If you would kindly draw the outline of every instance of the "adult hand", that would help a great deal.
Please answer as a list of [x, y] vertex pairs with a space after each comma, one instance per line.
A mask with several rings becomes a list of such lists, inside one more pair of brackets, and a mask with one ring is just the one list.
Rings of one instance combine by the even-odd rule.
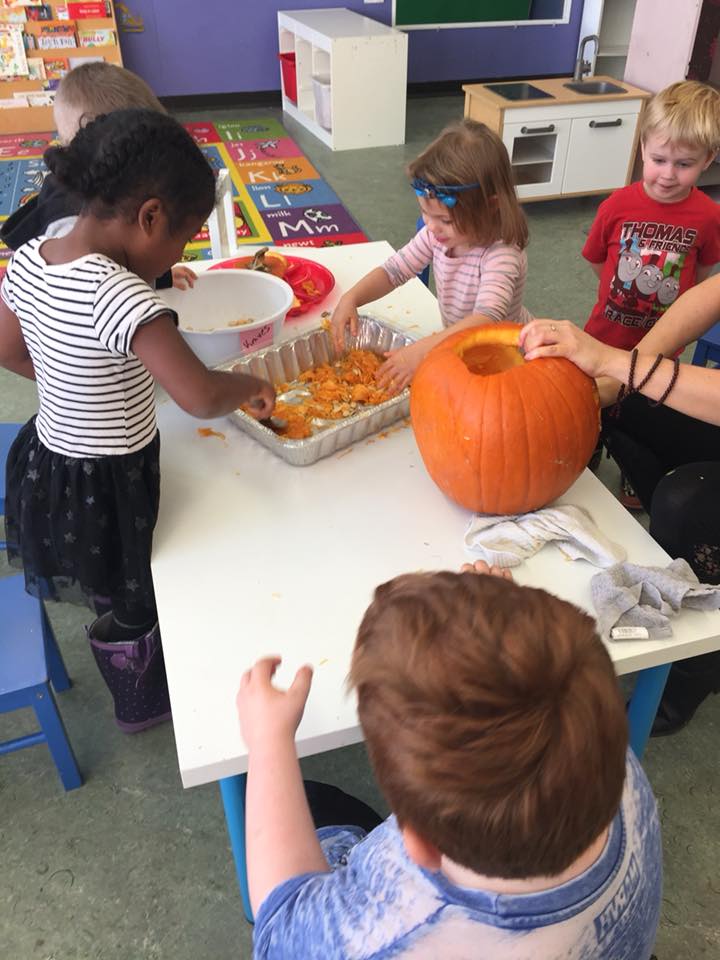
[[600, 377], [607, 373], [609, 359], [616, 350], [590, 336], [568, 321], [543, 319], [532, 321], [523, 327], [520, 333], [520, 345], [524, 351], [526, 361], [544, 357], [565, 357], [570, 360], [591, 377]]
[[489, 575], [512, 581], [513, 577], [509, 568], [505, 568], [495, 565], [491, 566], [485, 561], [481, 560], [477, 560], [472, 563], [466, 563], [462, 565], [460, 573], [473, 573], [483, 575]]
[[346, 296], [341, 297], [334, 311], [330, 322], [332, 339], [338, 352], [344, 352], [345, 346], [345, 329], [349, 324], [351, 336], [356, 336], [358, 329], [358, 315], [356, 305]]
[[376, 381], [380, 387], [394, 394], [401, 392], [411, 381], [415, 372], [429, 350], [421, 340], [396, 350], [384, 353], [387, 359], [378, 369], [376, 376]]
[[185, 290], [189, 288], [193, 288], [197, 277], [194, 271], [185, 266], [175, 266], [171, 268], [173, 287]]
[[272, 679], [281, 661], [281, 657], [273, 656], [258, 660], [254, 666], [242, 675], [236, 701], [242, 734], [250, 751], [256, 748], [259, 742], [267, 743], [293, 739], [302, 717], [311, 686], [312, 668], [306, 664], [298, 670], [290, 687], [286, 691], [273, 686]]

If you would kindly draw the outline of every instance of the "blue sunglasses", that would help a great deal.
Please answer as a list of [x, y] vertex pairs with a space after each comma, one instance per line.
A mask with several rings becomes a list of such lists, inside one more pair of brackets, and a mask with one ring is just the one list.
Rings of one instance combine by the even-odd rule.
[[435, 199], [444, 204], [446, 207], [451, 208], [455, 206], [457, 202], [457, 194], [464, 191], [481, 187], [479, 183], [475, 183], [463, 185], [435, 185], [421, 178], [416, 177], [411, 181], [411, 185], [418, 197], [423, 197], [429, 199]]

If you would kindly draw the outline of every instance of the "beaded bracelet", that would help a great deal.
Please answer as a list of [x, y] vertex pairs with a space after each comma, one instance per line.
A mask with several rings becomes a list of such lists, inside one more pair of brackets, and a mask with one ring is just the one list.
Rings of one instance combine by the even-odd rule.
[[[636, 347], [631, 353], [631, 357], [627, 385], [621, 384], [612, 413], [616, 418], [619, 414], [620, 404], [632, 394], [640, 392], [657, 370], [664, 358], [663, 354], [658, 354], [647, 373], [637, 385], [634, 384], [634, 379], [639, 351]], [[672, 388], [677, 377], [677, 360], [676, 362], [676, 370], [669, 386], [661, 399], [654, 405], [658, 405], [664, 401]]]
[[631, 387], [634, 378], [634, 374], [638, 355], [638, 351], [636, 347], [631, 354], [630, 367], [627, 384], [623, 383], [621, 385], [612, 412], [613, 416], [619, 416], [620, 403], [632, 392]]
[[658, 406], [664, 403], [675, 385], [679, 374], [679, 370], [680, 362], [678, 357], [674, 357], [674, 366], [673, 373], [667, 387], [661, 396], [657, 401], [650, 401], [650, 406]]

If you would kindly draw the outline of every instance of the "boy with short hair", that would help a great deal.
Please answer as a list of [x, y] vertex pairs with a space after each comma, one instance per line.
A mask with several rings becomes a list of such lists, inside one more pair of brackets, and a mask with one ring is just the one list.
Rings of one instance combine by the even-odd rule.
[[286, 693], [271, 686], [277, 658], [262, 660], [242, 677], [238, 700], [241, 727], [249, 750], [246, 841], [251, 902], [256, 913], [255, 957], [376, 960], [387, 957], [515, 960], [648, 959], [655, 936], [661, 900], [661, 846], [657, 810], [647, 779], [628, 747], [625, 711], [610, 659], [588, 615], [541, 590], [517, 586], [508, 577], [477, 575], [488, 567], [478, 562], [460, 573], [410, 574], [380, 585], [359, 629], [349, 678], [358, 695], [358, 712], [377, 780], [394, 814], [367, 835], [351, 826], [314, 830], [292, 741], [310, 689], [311, 668], [303, 667]]
[[[82, 126], [100, 115], [123, 109], [148, 109], [164, 113], [165, 109], [145, 81], [127, 69], [105, 62], [91, 62], [75, 68], [67, 73], [58, 86], [53, 107], [54, 118], [60, 142], [66, 146]], [[71, 230], [80, 211], [81, 203], [78, 197], [70, 194], [60, 185], [51, 173], [44, 178], [40, 192], [21, 206], [7, 219], [0, 229], [0, 239], [12, 250], [16, 250], [25, 243], [39, 236], [56, 237], [63, 236]], [[156, 281], [157, 288], [176, 286], [183, 288], [194, 285], [195, 275], [189, 268], [180, 266], [168, 272]]]
[[685, 290], [707, 277], [713, 265], [720, 261], [720, 207], [695, 186], [700, 176], [714, 159], [720, 146], [720, 92], [696, 80], [674, 83], [650, 99], [641, 118], [642, 179], [616, 191], [600, 205], [582, 252], [599, 278], [598, 300], [584, 329], [598, 340], [623, 349], [634, 348], [661, 315]]

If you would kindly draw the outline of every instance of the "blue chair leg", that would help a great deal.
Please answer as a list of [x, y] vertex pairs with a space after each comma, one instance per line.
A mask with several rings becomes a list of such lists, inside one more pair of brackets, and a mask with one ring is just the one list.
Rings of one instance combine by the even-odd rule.
[[630, 744], [638, 759], [642, 759], [644, 752], [665, 686], [670, 669], [671, 664], [663, 664], [640, 671], [635, 686], [628, 710], [629, 738]]
[[35, 686], [33, 693], [33, 706], [39, 723], [46, 738], [49, 749], [64, 787], [68, 791], [80, 787], [82, 783], [82, 778], [61, 717], [58, 710], [50, 685], [48, 683]]
[[245, 835], [245, 796], [247, 777], [246, 773], [221, 779], [219, 783], [221, 795], [224, 806], [227, 825], [244, 912], [248, 922], [253, 923], [254, 919], [249, 894], [247, 875]]
[[62, 692], [70, 688], [72, 683], [67, 671], [60, 651], [47, 615], [45, 607], [42, 601], [38, 601], [41, 607], [42, 628], [48, 672], [49, 678], [55, 691]]

